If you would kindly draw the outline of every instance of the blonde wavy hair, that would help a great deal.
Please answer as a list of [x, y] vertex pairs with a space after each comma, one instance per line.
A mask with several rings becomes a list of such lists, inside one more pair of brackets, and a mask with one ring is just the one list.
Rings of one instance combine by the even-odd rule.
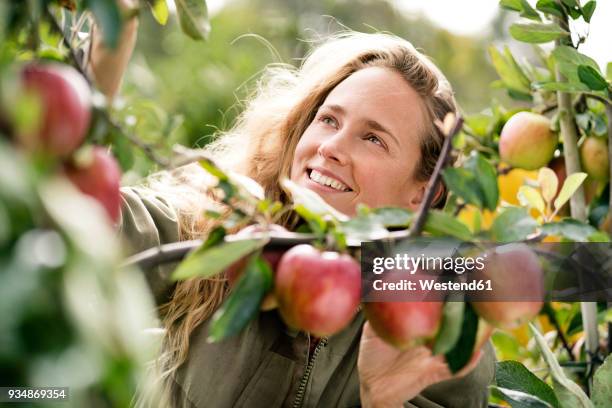
[[[396, 36], [383, 33], [369, 34], [347, 31], [332, 36], [316, 44], [298, 69], [287, 65], [272, 65], [265, 69], [234, 126], [206, 148], [222, 165], [254, 179], [262, 185], [267, 197], [287, 203], [288, 199], [278, 181], [284, 177], [289, 177], [294, 151], [299, 139], [313, 119], [317, 110], [332, 89], [356, 71], [369, 67], [384, 67], [399, 73], [421, 97], [427, 112], [426, 128], [422, 135], [420, 145], [421, 157], [414, 174], [418, 181], [427, 181], [432, 173], [442, 146], [443, 140], [435, 128], [434, 121], [443, 119], [448, 112], [456, 112], [457, 108], [450, 84], [438, 68], [407, 41]], [[224, 276], [210, 279], [195, 278], [178, 283], [170, 301], [161, 309], [165, 330], [162, 359], [163, 378], [168, 378], [187, 360], [190, 334], [219, 307], [228, 291]], [[208, 193], [211, 179], [198, 165], [189, 165], [155, 182], [151, 187], [162, 192], [178, 212], [182, 240], [204, 237], [212, 226], [212, 221], [203, 217], [205, 209], [217, 206]]]

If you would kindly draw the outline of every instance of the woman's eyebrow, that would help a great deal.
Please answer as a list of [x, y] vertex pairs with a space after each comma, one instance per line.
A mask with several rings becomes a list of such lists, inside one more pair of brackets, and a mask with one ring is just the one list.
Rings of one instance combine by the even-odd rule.
[[391, 132], [378, 122], [374, 120], [368, 119], [370, 120], [366, 120], [366, 122], [367, 126], [375, 130], [388, 134], [394, 141], [397, 145], [399, 147], [400, 145], [398, 140]]

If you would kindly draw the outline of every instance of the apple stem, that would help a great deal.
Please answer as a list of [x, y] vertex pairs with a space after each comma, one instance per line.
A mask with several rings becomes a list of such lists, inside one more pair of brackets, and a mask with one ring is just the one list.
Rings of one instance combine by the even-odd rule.
[[462, 128], [463, 122], [463, 118], [458, 115], [450, 131], [446, 134], [441, 129], [436, 126], [437, 131], [444, 135], [444, 143], [432, 174], [427, 185], [424, 197], [421, 203], [415, 220], [410, 229], [409, 234], [410, 237], [420, 236], [424, 227], [428, 212], [435, 196], [438, 191], [439, 180], [443, 169], [448, 164], [448, 160], [452, 149], [452, 141], [454, 137]]

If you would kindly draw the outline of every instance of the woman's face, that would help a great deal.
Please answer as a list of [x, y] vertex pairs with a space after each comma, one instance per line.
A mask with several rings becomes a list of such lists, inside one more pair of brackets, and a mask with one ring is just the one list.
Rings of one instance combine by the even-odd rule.
[[418, 182], [413, 177], [420, 155], [419, 138], [424, 129], [425, 112], [421, 98], [398, 73], [386, 68], [370, 67], [355, 72], [332, 90], [316, 113], [315, 117], [302, 136], [296, 148], [291, 169], [291, 180], [318, 193], [323, 199], [339, 211], [353, 216], [357, 204], [362, 203], [371, 207], [396, 206], [416, 209], [422, 198], [426, 182]]

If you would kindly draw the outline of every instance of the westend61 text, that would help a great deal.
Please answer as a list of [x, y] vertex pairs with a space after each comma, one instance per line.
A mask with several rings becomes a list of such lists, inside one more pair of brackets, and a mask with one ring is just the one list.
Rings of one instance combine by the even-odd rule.
[[491, 280], [473, 280], [469, 282], [439, 282], [434, 279], [419, 279], [418, 284], [414, 281], [406, 280], [401, 280], [397, 282], [385, 282], [382, 280], [375, 280], [373, 283], [374, 290], [382, 291], [386, 290], [399, 291], [408, 291], [421, 290], [432, 291], [430, 290], [439, 291], [493, 291]]

